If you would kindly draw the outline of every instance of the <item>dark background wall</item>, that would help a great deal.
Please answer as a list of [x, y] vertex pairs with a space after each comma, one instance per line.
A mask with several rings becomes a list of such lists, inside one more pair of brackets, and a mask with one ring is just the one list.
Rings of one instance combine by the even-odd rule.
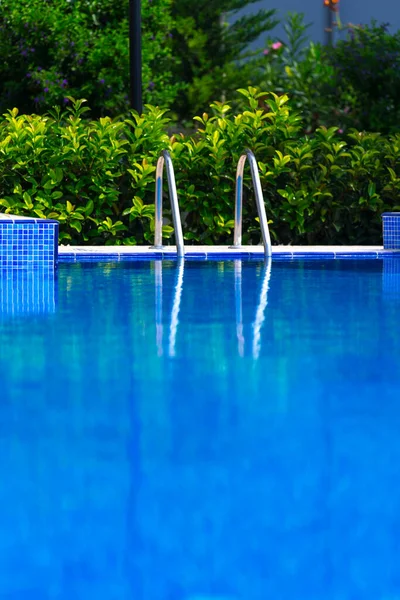
[[[380, 23], [385, 22], [390, 24], [390, 30], [394, 31], [400, 29], [400, 0], [340, 0], [340, 16], [342, 23], [369, 23], [373, 17]], [[303, 12], [305, 16], [305, 23], [313, 23], [309, 29], [310, 38], [316, 41], [324, 41], [324, 31], [327, 10], [323, 5], [323, 0], [262, 0], [244, 9], [241, 14], [247, 14], [255, 12], [261, 8], [269, 9], [273, 8], [277, 9], [278, 18], [283, 20], [287, 12]], [[285, 39], [285, 34], [282, 26], [279, 26], [271, 32], [271, 37]], [[255, 45], [257, 47], [264, 47], [265, 39], [261, 38]]]

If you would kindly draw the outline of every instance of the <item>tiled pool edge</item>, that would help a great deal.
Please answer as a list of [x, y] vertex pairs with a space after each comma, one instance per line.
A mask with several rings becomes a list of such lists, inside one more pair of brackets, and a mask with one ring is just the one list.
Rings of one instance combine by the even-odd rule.
[[[159, 250], [149, 246], [58, 246], [58, 221], [18, 216], [0, 213], [0, 269], [55, 269], [58, 262], [105, 261], [115, 261], [165, 259], [177, 259], [176, 247], [168, 246]], [[400, 213], [385, 213], [381, 216], [383, 220], [383, 246], [272, 246], [272, 256], [273, 260], [358, 258], [356, 259], [374, 259], [400, 256]], [[185, 258], [189, 260], [212, 260], [261, 259], [265, 256], [263, 246], [244, 246], [237, 250], [227, 246], [185, 246]]]
[[[105, 247], [73, 246], [60, 246], [58, 252], [59, 263], [71, 262], [114, 261], [119, 262], [131, 260], [176, 259], [176, 247], [167, 247], [161, 250], [151, 248], [147, 246], [109, 246]], [[376, 259], [386, 257], [400, 257], [400, 250], [386, 250], [381, 246], [285, 246], [273, 246], [272, 251], [272, 260], [317, 259], [353, 258], [364, 259]], [[189, 260], [206, 260], [219, 259], [224, 260], [264, 258], [263, 246], [244, 246], [241, 250], [231, 249], [227, 246], [185, 246], [185, 258]]]
[[383, 244], [384, 248], [390, 250], [400, 250], [400, 212], [387, 212], [382, 214], [382, 222]]
[[0, 213], [0, 268], [21, 270], [32, 269], [55, 270], [58, 260], [58, 236], [59, 224], [55, 220], [14, 216]]

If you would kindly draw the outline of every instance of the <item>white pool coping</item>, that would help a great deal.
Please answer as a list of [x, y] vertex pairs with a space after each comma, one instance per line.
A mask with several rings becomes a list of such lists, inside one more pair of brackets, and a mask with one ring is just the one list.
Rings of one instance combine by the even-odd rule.
[[[79, 260], [79, 258], [100, 257], [104, 258], [109, 257], [113, 259], [135, 257], [152, 258], [150, 257], [163, 258], [176, 257], [176, 246], [166, 246], [161, 249], [155, 249], [150, 246], [59, 246], [59, 260], [66, 258]], [[344, 256], [379, 258], [384, 256], [400, 254], [400, 250], [386, 250], [381, 246], [287, 246], [280, 245], [272, 247], [272, 257], [292, 258], [301, 257], [320, 257], [333, 258]], [[262, 258], [264, 254], [264, 246], [244, 246], [239, 249], [233, 249], [227, 246], [185, 246], [185, 257], [190, 258], [206, 258], [219, 257], [228, 259], [235, 256]]]

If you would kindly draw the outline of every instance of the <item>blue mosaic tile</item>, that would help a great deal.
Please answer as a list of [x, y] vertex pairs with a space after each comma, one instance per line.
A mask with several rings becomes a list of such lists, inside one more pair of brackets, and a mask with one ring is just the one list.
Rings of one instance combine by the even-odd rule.
[[296, 252], [298, 253], [293, 253], [293, 259], [308, 260], [317, 260], [334, 259], [336, 255], [332, 252], [322, 253], [317, 253], [315, 252], [311, 253], [303, 252], [305, 253], [300, 253]]
[[[201, 253], [200, 253], [189, 252], [185, 253], [185, 259], [205, 260], [207, 258], [207, 254], [205, 252]], [[166, 257], [166, 255], [163, 256]]]
[[[250, 258], [250, 253], [248, 252], [235, 253], [234, 255], [228, 252], [222, 252], [220, 253], [211, 253], [207, 254], [207, 259], [208, 261], [215, 260], [245, 260]], [[262, 255], [259, 256], [262, 257]]]
[[275, 262], [289, 262], [293, 261], [293, 256], [291, 255], [281, 255], [275, 256], [275, 254], [272, 258], [272, 261]]
[[153, 260], [151, 259], [160, 260], [158, 259], [176, 260], [177, 256], [175, 254], [174, 256], [166, 255], [161, 252], [156, 252], [150, 256], [146, 254], [134, 253], [124, 254], [120, 253], [118, 261], [125, 261], [123, 262], [129, 261], [136, 260], [134, 261], [143, 260]]
[[353, 260], [357, 259], [358, 260], [366, 260], [377, 259], [379, 258], [378, 253], [379, 252], [366, 252], [364, 253], [356, 252], [354, 253], [349, 253], [345, 254], [337, 253], [336, 255], [336, 259], [340, 260], [344, 260], [348, 259]]
[[[162, 259], [175, 261], [180, 258], [175, 254], [167, 253], [161, 251], [156, 253], [141, 252], [141, 251], [125, 253], [113, 252], [102, 253], [96, 252], [85, 252], [78, 250], [65, 253], [64, 252], [59, 255], [59, 262], [111, 262], [150, 261]], [[286, 261], [301, 260], [305, 261], [328, 260], [332, 260], [336, 259], [343, 260], [368, 260], [382, 258], [394, 255], [400, 259], [400, 251], [380, 250], [351, 251], [346, 249], [342, 254], [340, 251], [312, 252], [302, 251], [304, 252], [274, 252], [272, 256], [272, 261]], [[228, 252], [209, 253], [189, 251], [185, 255], [185, 260], [196, 261], [200, 261], [204, 260], [211, 261], [218, 261], [222, 260], [231, 261], [238, 260], [265, 261], [265, 254], [246, 251], [242, 253], [234, 254]]]
[[0, 214], [0, 268], [5, 269], [34, 269], [39, 268], [54, 269], [57, 263], [58, 251], [58, 221], [17, 217]]
[[293, 259], [293, 252], [275, 252], [277, 253], [273, 253], [272, 257], [275, 261], [275, 259], [279, 260], [283, 259], [286, 260], [290, 259], [289, 260]]
[[[268, 261], [268, 258], [267, 258], [263, 255], [250, 254], [249, 259], [247, 259], [251, 262], [258, 262], [262, 261], [263, 262]], [[271, 260], [273, 260], [273, 257], [271, 257]]]
[[383, 231], [383, 244], [385, 249], [400, 249], [400, 213], [383, 213], [382, 217]]
[[73, 253], [68, 254], [64, 253], [62, 254], [60, 254], [58, 259], [58, 263], [72, 263], [77, 262], [77, 259], [75, 254]]
[[87, 253], [80, 254], [76, 254], [76, 261], [79, 262], [119, 262], [119, 254], [117, 253], [108, 254], [94, 253], [93, 254]]
[[[207, 260], [207, 255], [203, 254], [199, 255], [193, 254], [188, 254], [190, 255], [185, 255], [185, 260], [194, 261], [203, 261]], [[165, 259], [168, 257], [164, 257]]]
[[[354, 253], [354, 254], [349, 253], [345, 254], [341, 254], [337, 253], [336, 255], [336, 259], [339, 260], [355, 260], [359, 258], [359, 255]], [[367, 259], [376, 258], [376, 255], [371, 257], [371, 256], [360, 255], [360, 258], [363, 259]]]

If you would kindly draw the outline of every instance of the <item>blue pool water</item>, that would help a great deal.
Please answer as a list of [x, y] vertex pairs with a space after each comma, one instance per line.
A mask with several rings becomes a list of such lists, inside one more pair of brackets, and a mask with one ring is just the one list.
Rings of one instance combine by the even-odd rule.
[[0, 471], [0, 599], [10, 600], [394, 600], [400, 597], [400, 335], [400, 263], [389, 261], [274, 262], [271, 269], [261, 262], [142, 262], [119, 264], [61, 264], [56, 278], [36, 273], [1, 273], [0, 278]]

